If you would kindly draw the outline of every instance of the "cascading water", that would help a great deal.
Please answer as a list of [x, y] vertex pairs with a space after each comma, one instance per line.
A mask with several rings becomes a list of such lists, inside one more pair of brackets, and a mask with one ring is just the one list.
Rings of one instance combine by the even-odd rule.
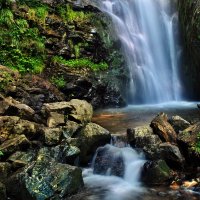
[[138, 104], [157, 103], [179, 100], [181, 99], [181, 88], [178, 71], [181, 49], [178, 43], [178, 15], [175, 8], [176, 0], [103, 0], [98, 1], [98, 5], [102, 11], [108, 14], [112, 19], [116, 34], [121, 42], [122, 48], [130, 73], [130, 83], [128, 95], [130, 103]]
[[142, 154], [140, 154], [133, 149], [129, 147], [125, 147], [121, 148], [113, 145], [119, 145], [121, 147], [121, 143], [123, 141], [115, 143], [116, 139], [117, 138], [113, 138], [113, 144], [112, 146], [108, 144], [103, 147], [100, 147], [97, 151], [92, 163], [92, 169], [85, 169], [83, 173], [84, 181], [85, 185], [90, 188], [94, 190], [97, 196], [92, 199], [109, 200], [132, 200], [137, 198], [141, 193], [145, 191], [141, 186], [139, 180], [140, 172], [145, 161]]

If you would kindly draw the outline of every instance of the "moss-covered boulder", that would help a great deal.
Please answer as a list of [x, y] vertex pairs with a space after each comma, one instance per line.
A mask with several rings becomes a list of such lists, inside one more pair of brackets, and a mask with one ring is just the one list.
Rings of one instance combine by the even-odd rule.
[[147, 185], [163, 185], [169, 183], [171, 176], [171, 171], [166, 162], [162, 160], [157, 160], [159, 161], [149, 161], [145, 163], [142, 172], [142, 181]]
[[28, 200], [26, 199], [35, 200], [44, 200], [56, 198], [62, 198], [67, 195], [72, 194], [78, 191], [83, 185], [81, 170], [80, 168], [75, 167], [65, 164], [58, 163], [43, 155], [39, 155], [36, 161], [31, 163], [20, 172], [17, 173], [10, 177], [10, 178], [7, 182], [7, 187], [9, 195], [14, 198], [22, 200]]

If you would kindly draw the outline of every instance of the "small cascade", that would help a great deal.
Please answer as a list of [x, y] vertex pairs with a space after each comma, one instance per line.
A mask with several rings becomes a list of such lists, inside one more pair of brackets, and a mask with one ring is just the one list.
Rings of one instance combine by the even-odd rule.
[[123, 53], [130, 73], [130, 81], [129, 88], [127, 88], [128, 97], [130, 104], [146, 104], [159, 103], [173, 101], [177, 101], [182, 99], [181, 90], [181, 86], [179, 74], [180, 59], [182, 50], [179, 43], [178, 22], [178, 14], [176, 8], [176, 0], [173, 1], [169, 0], [100, 0], [97, 4], [102, 11], [106, 13], [111, 17], [116, 34], [121, 44]]
[[[112, 137], [112, 145], [108, 144], [102, 147], [98, 148], [95, 155], [93, 159], [92, 165], [90, 169], [85, 169], [83, 172], [84, 182], [87, 187], [95, 190], [95, 194], [97, 195], [96, 199], [107, 200], [132, 200], [137, 198], [141, 193], [145, 191], [141, 184], [139, 180], [140, 176], [140, 172], [145, 162], [144, 155], [129, 147], [125, 142], [122, 146], [123, 141], [120, 141], [120, 137]], [[121, 147], [117, 147], [119, 143]]]

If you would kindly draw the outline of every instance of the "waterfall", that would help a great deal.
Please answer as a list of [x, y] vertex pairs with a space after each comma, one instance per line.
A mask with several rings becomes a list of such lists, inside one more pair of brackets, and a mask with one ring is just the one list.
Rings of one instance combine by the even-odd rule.
[[179, 70], [181, 50], [179, 43], [178, 28], [178, 14], [176, 10], [176, 0], [102, 0], [98, 2], [99, 8], [110, 16], [113, 22], [116, 34], [121, 43], [122, 49], [130, 74], [130, 82], [128, 90], [128, 99], [131, 104], [144, 104], [159, 103], [171, 101], [176, 101], [181, 99], [181, 86], [178, 74]]
[[[113, 138], [112, 145], [108, 144], [103, 147], [98, 148], [95, 155], [93, 159], [92, 165], [90, 169], [85, 169], [83, 172], [84, 182], [87, 187], [95, 191], [96, 196], [92, 199], [111, 200], [130, 200], [134, 199], [146, 191], [144, 189], [141, 185], [139, 181], [140, 176], [140, 172], [145, 162], [144, 158], [142, 153], [138, 153], [133, 148], [128, 147], [125, 142], [122, 148], [117, 147], [119, 143], [119, 137], [115, 145], [116, 138]], [[120, 143], [124, 141], [122, 140]]]

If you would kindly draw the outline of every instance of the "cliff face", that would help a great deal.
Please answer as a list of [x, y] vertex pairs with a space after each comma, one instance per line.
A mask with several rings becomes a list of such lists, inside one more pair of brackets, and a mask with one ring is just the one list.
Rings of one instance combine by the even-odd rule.
[[16, 69], [23, 74], [26, 73], [36, 73], [41, 77], [50, 81], [63, 92], [67, 100], [74, 98], [86, 99], [96, 107], [113, 106], [120, 106], [125, 104], [121, 92], [127, 81], [127, 73], [124, 66], [124, 62], [119, 50], [118, 42], [113, 35], [110, 20], [103, 14], [89, 1], [85, 0], [81, 1], [65, 0], [21, 0], [11, 1], [0, 1], [1, 12], [0, 10], [0, 47], [0, 64]]
[[184, 52], [185, 64], [182, 70], [183, 77], [186, 87], [187, 92], [186, 93], [189, 97], [196, 100], [200, 98], [200, 89], [199, 85], [198, 80], [200, 80], [200, 26], [200, 1], [198, 0], [179, 0], [178, 5], [180, 17], [181, 26], [181, 30], [183, 38], [184, 46], [185, 50]]

